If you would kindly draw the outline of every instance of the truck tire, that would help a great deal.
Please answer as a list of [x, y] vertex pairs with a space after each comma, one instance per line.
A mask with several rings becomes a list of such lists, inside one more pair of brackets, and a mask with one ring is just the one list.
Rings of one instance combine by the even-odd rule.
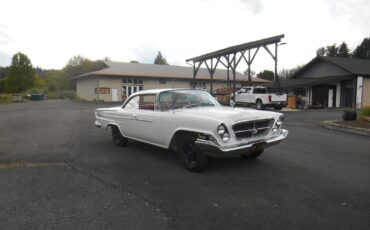
[[274, 108], [276, 110], [282, 110], [283, 106], [279, 105], [275, 105]]
[[196, 138], [194, 136], [190, 135], [184, 135], [180, 144], [178, 153], [182, 164], [184, 168], [190, 171], [197, 172], [199, 172], [203, 170], [208, 166], [208, 162], [209, 160], [207, 156], [205, 156], [201, 150], [196, 148], [195, 143]]
[[128, 142], [128, 138], [123, 137], [119, 129], [115, 126], [110, 126], [112, 134], [112, 139], [115, 145], [121, 147], [126, 146]]
[[259, 99], [257, 99], [256, 102], [256, 109], [258, 110], [262, 110], [263, 108], [263, 104], [261, 100]]
[[236, 101], [235, 103], [234, 99], [230, 99], [230, 103], [229, 104], [231, 107], [235, 107], [236, 105]]

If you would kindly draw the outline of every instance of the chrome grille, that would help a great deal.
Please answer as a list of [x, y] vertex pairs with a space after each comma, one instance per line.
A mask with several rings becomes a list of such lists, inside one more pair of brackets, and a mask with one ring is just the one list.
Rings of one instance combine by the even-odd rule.
[[233, 125], [233, 130], [236, 137], [240, 139], [245, 138], [250, 138], [254, 137], [267, 135], [268, 132], [272, 125], [273, 125], [274, 119], [267, 119], [263, 120], [259, 120], [244, 122], [238, 123]]

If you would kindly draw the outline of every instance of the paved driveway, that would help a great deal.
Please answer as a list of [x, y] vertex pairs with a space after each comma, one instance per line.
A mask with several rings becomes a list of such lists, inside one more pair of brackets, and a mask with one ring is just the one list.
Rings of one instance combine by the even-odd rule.
[[[33, 228], [50, 229], [227, 229], [367, 229], [370, 224], [370, 138], [327, 130], [319, 126], [320, 120], [339, 119], [342, 113], [338, 111], [287, 112], [285, 126], [290, 132], [288, 139], [282, 144], [267, 150], [258, 160], [248, 161], [237, 159], [215, 159], [208, 170], [197, 174], [183, 170], [175, 155], [166, 150], [132, 141], [126, 148], [119, 148], [113, 145], [109, 134], [93, 126], [93, 110], [100, 105], [76, 103], [69, 101], [46, 101], [0, 106], [0, 210], [0, 221], [5, 229]], [[22, 161], [36, 164], [12, 164]]]

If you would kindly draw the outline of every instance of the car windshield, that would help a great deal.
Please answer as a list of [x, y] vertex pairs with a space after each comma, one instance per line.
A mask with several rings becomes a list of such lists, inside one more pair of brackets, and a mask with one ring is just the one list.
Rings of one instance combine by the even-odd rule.
[[174, 90], [172, 91], [167, 91], [160, 93], [159, 98], [160, 106], [162, 111], [165, 111], [173, 109], [185, 108], [191, 108], [205, 106], [220, 106], [216, 99], [213, 98], [208, 92], [200, 90]]

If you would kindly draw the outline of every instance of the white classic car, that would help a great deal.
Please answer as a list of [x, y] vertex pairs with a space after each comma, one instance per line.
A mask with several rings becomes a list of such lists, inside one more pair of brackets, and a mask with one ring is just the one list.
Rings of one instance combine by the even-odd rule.
[[183, 166], [189, 171], [200, 171], [206, 168], [208, 161], [208, 157], [228, 157], [237, 155], [246, 158], [257, 158], [266, 148], [279, 143], [286, 138], [288, 131], [282, 128], [284, 115], [280, 113], [250, 109], [226, 107], [221, 106], [207, 91], [191, 89], [168, 89], [166, 90], [149, 90], [136, 93], [129, 97], [122, 106], [96, 109], [95, 114], [96, 118], [95, 125], [100, 128], [111, 130], [114, 143], [119, 146], [125, 146], [129, 139], [140, 141], [164, 148], [173, 150], [178, 153]]

